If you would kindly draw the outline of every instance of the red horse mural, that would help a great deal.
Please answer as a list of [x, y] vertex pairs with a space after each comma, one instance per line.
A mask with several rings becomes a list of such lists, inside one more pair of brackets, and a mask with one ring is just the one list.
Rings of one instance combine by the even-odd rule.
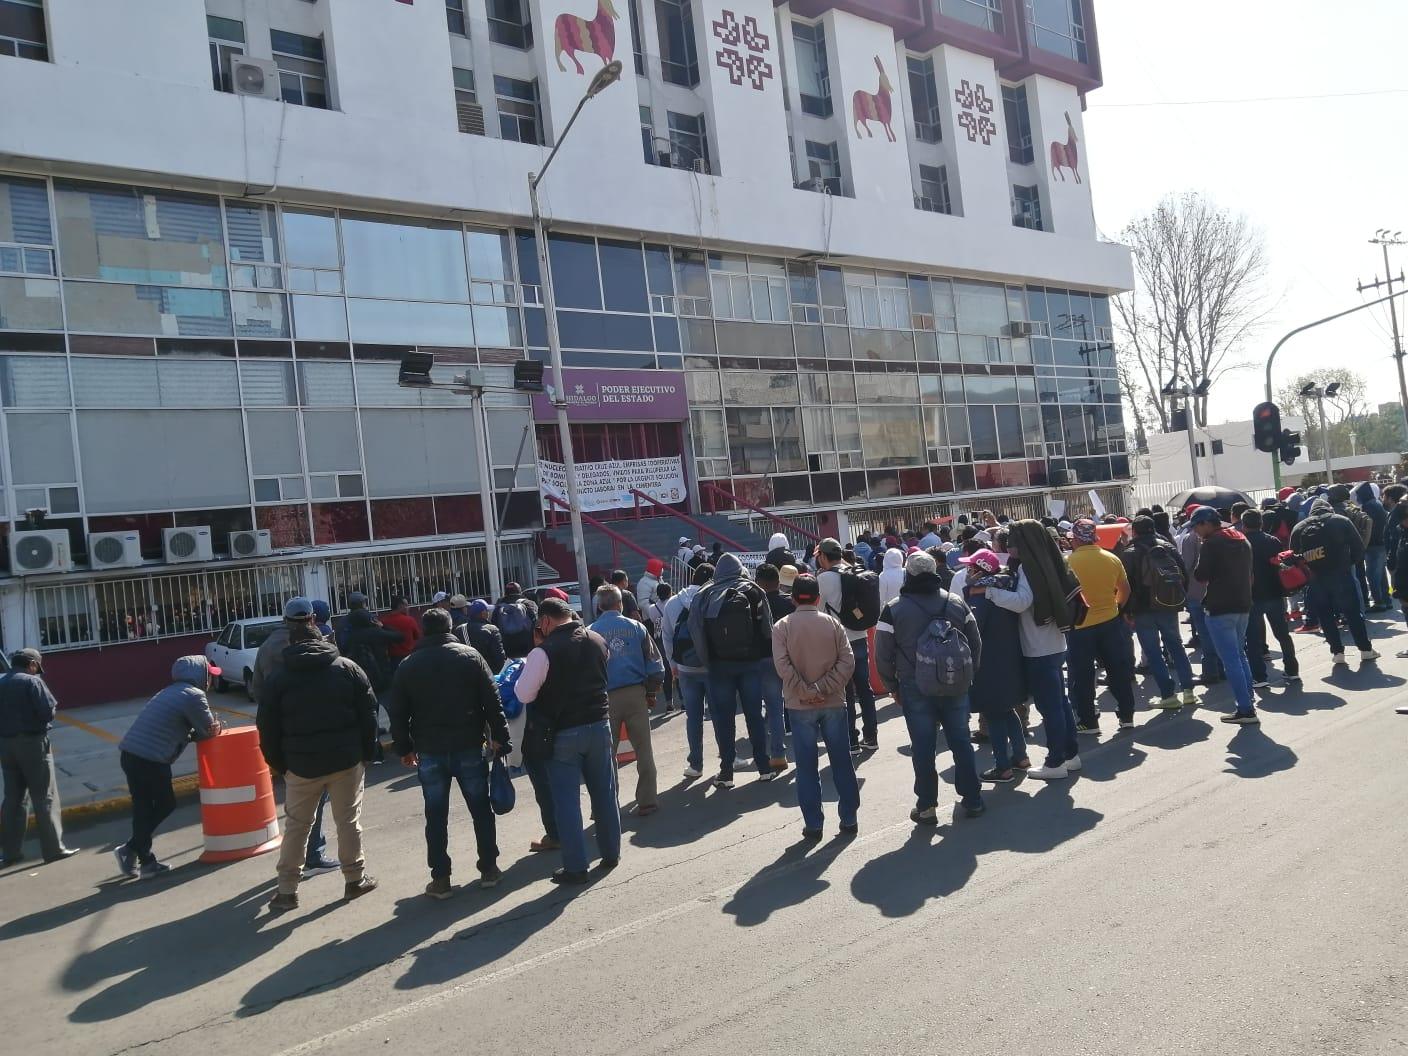
[[1064, 183], [1065, 179], [1063, 169], [1071, 169], [1076, 183], [1080, 183], [1078, 138], [1074, 129], [1069, 112], [1065, 112], [1065, 117], [1068, 130], [1067, 140], [1064, 144], [1058, 141], [1051, 143], [1050, 150], [1051, 162], [1053, 173], [1059, 176]]
[[897, 141], [891, 126], [893, 112], [892, 99], [893, 87], [877, 54], [874, 60], [879, 72], [879, 85], [875, 94], [859, 90], [853, 93], [853, 121], [858, 139], [863, 128], [867, 136], [874, 137], [869, 125], [870, 120], [878, 121], [882, 126], [890, 142]]
[[620, 18], [611, 0], [598, 0], [595, 16], [590, 21], [569, 13], [560, 14], [555, 21], [555, 56], [558, 69], [566, 72], [561, 58], [565, 52], [572, 61], [580, 75], [585, 70], [577, 57], [578, 52], [599, 55], [604, 66], [614, 58], [615, 36], [614, 21]]

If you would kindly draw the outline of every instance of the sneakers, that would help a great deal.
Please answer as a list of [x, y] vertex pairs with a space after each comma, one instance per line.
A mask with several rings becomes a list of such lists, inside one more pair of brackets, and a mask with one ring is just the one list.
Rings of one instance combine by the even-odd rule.
[[863, 737], [859, 743], [859, 747], [866, 752], [872, 752], [878, 750], [878, 742], [875, 736]]
[[1088, 724], [1079, 721], [1076, 726], [1076, 733], [1086, 735], [1098, 735], [1100, 731], [1098, 723]]
[[453, 893], [449, 877], [433, 877], [425, 889], [425, 894], [430, 897], [439, 900], [449, 899]]
[[930, 825], [937, 825], [938, 822], [936, 808], [932, 807], [921, 809], [917, 807], [911, 811], [910, 816], [911, 821], [917, 824]]
[[1082, 770], [1083, 764], [1079, 756], [1079, 754], [1070, 758], [1063, 764], [1068, 771], [1075, 772]]
[[992, 768], [982, 773], [979, 778], [983, 781], [993, 783], [1012, 783], [1015, 779], [1014, 769], [1010, 768], [1003, 770]]
[[590, 876], [584, 871], [570, 871], [564, 868], [560, 868], [554, 871], [550, 879], [552, 883], [560, 885], [579, 886], [587, 884]]
[[1057, 780], [1066, 779], [1069, 775], [1068, 768], [1063, 765], [1054, 767], [1043, 766], [1026, 771], [1028, 777], [1040, 780]]
[[1297, 685], [1301, 684], [1302, 680], [1301, 676], [1297, 673], [1288, 673], [1283, 676], [1286, 683], [1292, 685]]
[[972, 819], [982, 816], [986, 811], [986, 804], [980, 801], [976, 804], [972, 804], [960, 803], [966, 817]]
[[498, 886], [502, 876], [502, 871], [496, 866], [490, 866], [480, 870], [480, 878], [479, 887], [485, 889], [490, 889]]
[[325, 857], [321, 857], [312, 862], [305, 863], [302, 873], [303, 879], [340, 869], [340, 863]]
[[171, 871], [171, 867], [154, 859], [152, 861], [141, 864], [139, 871], [139, 875], [141, 879], [152, 879], [165, 875]]
[[683, 776], [688, 779], [696, 779], [702, 777], [702, 770], [696, 767], [687, 765], [683, 772]]
[[370, 876], [365, 875], [357, 881], [346, 883], [344, 887], [344, 900], [353, 900], [373, 891], [378, 887], [378, 882]]
[[1260, 725], [1259, 717], [1255, 712], [1246, 714], [1238, 712], [1221, 716], [1221, 722], [1228, 724], [1245, 725]]
[[854, 758], [859, 757], [862, 753], [862, 749], [859, 743], [851, 744], [850, 751], [850, 755]]
[[127, 878], [135, 878], [139, 875], [135, 854], [124, 844], [114, 849], [113, 854], [118, 864], [120, 873]]
[[1135, 729], [1135, 723], [1132, 718], [1128, 719], [1121, 719], [1118, 724], [1118, 731], [1127, 731]]
[[759, 780], [765, 782], [770, 782], [784, 776], [785, 771], [770, 769], [759, 774]]
[[721, 773], [713, 778], [712, 783], [714, 787], [723, 790], [729, 790], [735, 787], [734, 775]]
[[1347, 660], [1344, 652], [1332, 654], [1332, 664], [1338, 666], [1347, 665]]
[[1191, 687], [1183, 690], [1181, 694], [1180, 701], [1183, 706], [1194, 706], [1198, 703], [1194, 691]]
[[1379, 659], [1381, 654], [1371, 648], [1369, 650], [1360, 650], [1360, 657], [1361, 661], [1366, 663], [1375, 661]]
[[298, 909], [299, 901], [297, 893], [275, 893], [267, 904], [269, 910], [273, 913], [280, 913]]
[[1170, 695], [1159, 700], [1154, 706], [1160, 709], [1171, 710], [1176, 710], [1183, 706], [1176, 695]]
[[809, 841], [817, 841], [823, 838], [823, 830], [819, 828], [815, 829], [807, 828], [802, 829], [802, 839]]
[[57, 853], [53, 855], [46, 855], [44, 859], [46, 864], [52, 863], [66, 859], [78, 854], [80, 849], [61, 845]]
[[854, 836], [858, 834], [858, 821], [857, 823], [845, 824], [839, 825], [839, 832], [844, 836]]
[[1271, 684], [1268, 679], [1263, 679], [1258, 681], [1253, 681], [1251, 684], [1251, 688], [1256, 689], [1265, 689], [1269, 688]]

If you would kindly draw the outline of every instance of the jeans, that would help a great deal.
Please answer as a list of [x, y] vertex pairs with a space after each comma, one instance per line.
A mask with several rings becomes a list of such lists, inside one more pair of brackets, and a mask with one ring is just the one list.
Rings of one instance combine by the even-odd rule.
[[969, 702], [967, 697], [922, 697], [916, 683], [902, 682], [902, 708], [911, 741], [912, 763], [915, 775], [914, 792], [918, 809], [927, 810], [938, 805], [938, 774], [936, 765], [938, 728], [942, 726], [946, 742], [954, 758], [956, 788], [965, 806], [975, 807], [983, 802], [969, 726]]
[[[850, 738], [853, 746], [861, 740], [874, 743], [878, 735], [878, 723], [874, 693], [870, 681], [869, 648], [868, 636], [850, 640], [855, 660], [855, 668], [847, 688], [847, 704], [850, 726]], [[860, 730], [856, 729], [859, 720]]]
[[785, 715], [783, 685], [772, 657], [768, 656], [759, 662], [759, 675], [764, 705], [769, 755], [774, 759], [786, 759]]
[[[1191, 690], [1193, 686], [1192, 668], [1181, 640], [1178, 613], [1169, 609], [1136, 614], [1135, 619], [1135, 632], [1145, 656], [1146, 661], [1164, 698], [1174, 696], [1177, 689]], [[1175, 672], [1170, 673], [1164, 652], [1173, 658]]]
[[0, 767], [3, 771], [3, 804], [0, 808], [0, 827], [3, 831], [3, 859], [20, 858], [27, 825], [26, 794], [32, 806], [43, 855], [46, 859], [57, 858], [63, 845], [61, 813], [56, 775], [48, 734], [21, 734], [0, 738]]
[[1246, 653], [1246, 638], [1249, 621], [1249, 613], [1230, 613], [1218, 615], [1206, 614], [1205, 621], [1212, 646], [1222, 663], [1228, 682], [1234, 693], [1238, 714], [1250, 714], [1254, 712], [1254, 703], [1252, 693], [1252, 672]]
[[687, 766], [702, 771], [703, 763], [703, 728], [708, 682], [708, 676], [703, 673], [692, 673], [681, 671], [677, 679], [677, 689], [685, 715], [687, 750]]
[[1104, 665], [1120, 722], [1132, 721], [1135, 706], [1133, 692], [1133, 653], [1131, 639], [1122, 620], [1118, 617], [1094, 626], [1074, 629], [1068, 634], [1068, 661], [1071, 696], [1081, 724], [1098, 726], [1098, 717], [1095, 667], [1097, 659]]
[[720, 774], [731, 779], [734, 773], [736, 756], [736, 715], [740, 707], [743, 713], [757, 769], [760, 774], [770, 773], [766, 729], [762, 709], [762, 694], [757, 661], [715, 661], [711, 664], [708, 676], [708, 692], [710, 709], [720, 760]]
[[1049, 767], [1061, 766], [1069, 759], [1077, 757], [1079, 751], [1075, 727], [1076, 721], [1065, 687], [1063, 669], [1065, 652], [1036, 657], [1025, 657], [1023, 661], [1031, 694], [1044, 725], [1047, 750], [1045, 765]]
[[1369, 584], [1375, 606], [1381, 608], [1391, 607], [1390, 592], [1386, 568], [1387, 555], [1385, 546], [1371, 546], [1366, 549], [1365, 560]]
[[489, 763], [479, 749], [441, 754], [420, 753], [419, 757], [418, 776], [424, 800], [425, 832], [428, 865], [433, 879], [450, 878], [453, 866], [448, 851], [448, 827], [452, 781], [457, 783], [472, 818], [478, 856], [477, 867], [481, 872], [495, 868], [499, 852], [496, 842], [496, 821], [490, 802], [488, 785]]
[[1284, 671], [1287, 676], [1298, 676], [1298, 666], [1293, 637], [1289, 629], [1284, 600], [1275, 599], [1254, 601], [1249, 620], [1246, 637], [1246, 654], [1254, 682], [1267, 681], [1268, 673], [1265, 655], [1266, 645], [1266, 623], [1270, 624], [1272, 632], [1281, 648]]
[[1009, 709], [1000, 713], [987, 713], [987, 728], [992, 747], [994, 759], [994, 767], [999, 770], [1008, 770], [1014, 762], [1027, 759], [1025, 734], [1021, 720], [1015, 709]]
[[822, 790], [819, 774], [818, 736], [824, 742], [832, 779], [837, 791], [839, 824], [856, 825], [860, 798], [859, 786], [849, 748], [848, 719], [845, 710], [837, 706], [817, 709], [792, 709], [790, 717], [793, 730], [793, 742], [796, 761], [796, 791], [805, 829], [819, 831], [823, 828]]
[[1337, 618], [1343, 615], [1354, 642], [1359, 649], [1368, 651], [1371, 647], [1368, 633], [1359, 602], [1353, 572], [1347, 571], [1317, 575], [1310, 584], [1307, 596], [1311, 611], [1321, 627], [1333, 655], [1344, 652], [1344, 645]]
[[622, 829], [617, 794], [616, 768], [612, 748], [612, 736], [609, 721], [602, 721], [560, 730], [555, 734], [553, 753], [547, 765], [564, 868], [573, 873], [586, 872], [588, 862], [581, 812], [581, 787], [585, 783], [593, 812], [598, 850], [602, 861], [615, 863], [620, 860]]
[[545, 834], [547, 838], [554, 841], [558, 840], [558, 835], [549, 775], [546, 761], [524, 759], [524, 767], [530, 782], [539, 811]]
[[1196, 601], [1190, 598], [1187, 602], [1187, 607], [1195, 632], [1201, 643], [1201, 673], [1204, 681], [1224, 676], [1221, 663], [1215, 652], [1208, 644], [1206, 632], [1205, 613], [1201, 601]]
[[157, 861], [151, 850], [154, 831], [174, 810], [176, 804], [170, 765], [145, 759], [124, 751], [119, 758], [127, 779], [132, 806], [132, 834], [126, 845], [142, 864]]

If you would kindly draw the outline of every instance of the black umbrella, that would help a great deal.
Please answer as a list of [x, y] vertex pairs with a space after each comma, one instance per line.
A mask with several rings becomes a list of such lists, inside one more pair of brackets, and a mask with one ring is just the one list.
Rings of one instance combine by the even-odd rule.
[[1167, 507], [1171, 511], [1182, 511], [1190, 505], [1203, 505], [1212, 507], [1226, 516], [1234, 504], [1241, 502], [1255, 508], [1257, 504], [1241, 491], [1219, 486], [1204, 486], [1181, 492], [1171, 499]]

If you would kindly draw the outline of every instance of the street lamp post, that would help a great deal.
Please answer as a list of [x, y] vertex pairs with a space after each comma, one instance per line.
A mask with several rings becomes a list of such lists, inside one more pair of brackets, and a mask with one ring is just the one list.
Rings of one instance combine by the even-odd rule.
[[1194, 488], [1201, 487], [1194, 432], [1194, 414], [1193, 401], [1195, 397], [1206, 396], [1211, 383], [1206, 379], [1195, 387], [1180, 384], [1175, 380], [1165, 385], [1161, 390], [1161, 395], [1172, 400], [1179, 397], [1184, 398], [1185, 420], [1192, 484]]
[[556, 316], [555, 297], [545, 229], [540, 212], [537, 191], [548, 169], [586, 103], [620, 78], [623, 69], [620, 60], [613, 60], [595, 74], [539, 171], [528, 175], [529, 198], [539, 266], [541, 299], [545, 315], [546, 333], [553, 376], [552, 402], [555, 408], [562, 455], [573, 546], [580, 596], [584, 598], [589, 578], [573, 445], [571, 437], [564, 369]]
[[1326, 398], [1333, 398], [1338, 392], [1341, 383], [1334, 382], [1323, 388], [1312, 382], [1301, 388], [1301, 397], [1313, 397], [1317, 400], [1320, 433], [1327, 485], [1333, 483], [1332, 458], [1324, 402]]

